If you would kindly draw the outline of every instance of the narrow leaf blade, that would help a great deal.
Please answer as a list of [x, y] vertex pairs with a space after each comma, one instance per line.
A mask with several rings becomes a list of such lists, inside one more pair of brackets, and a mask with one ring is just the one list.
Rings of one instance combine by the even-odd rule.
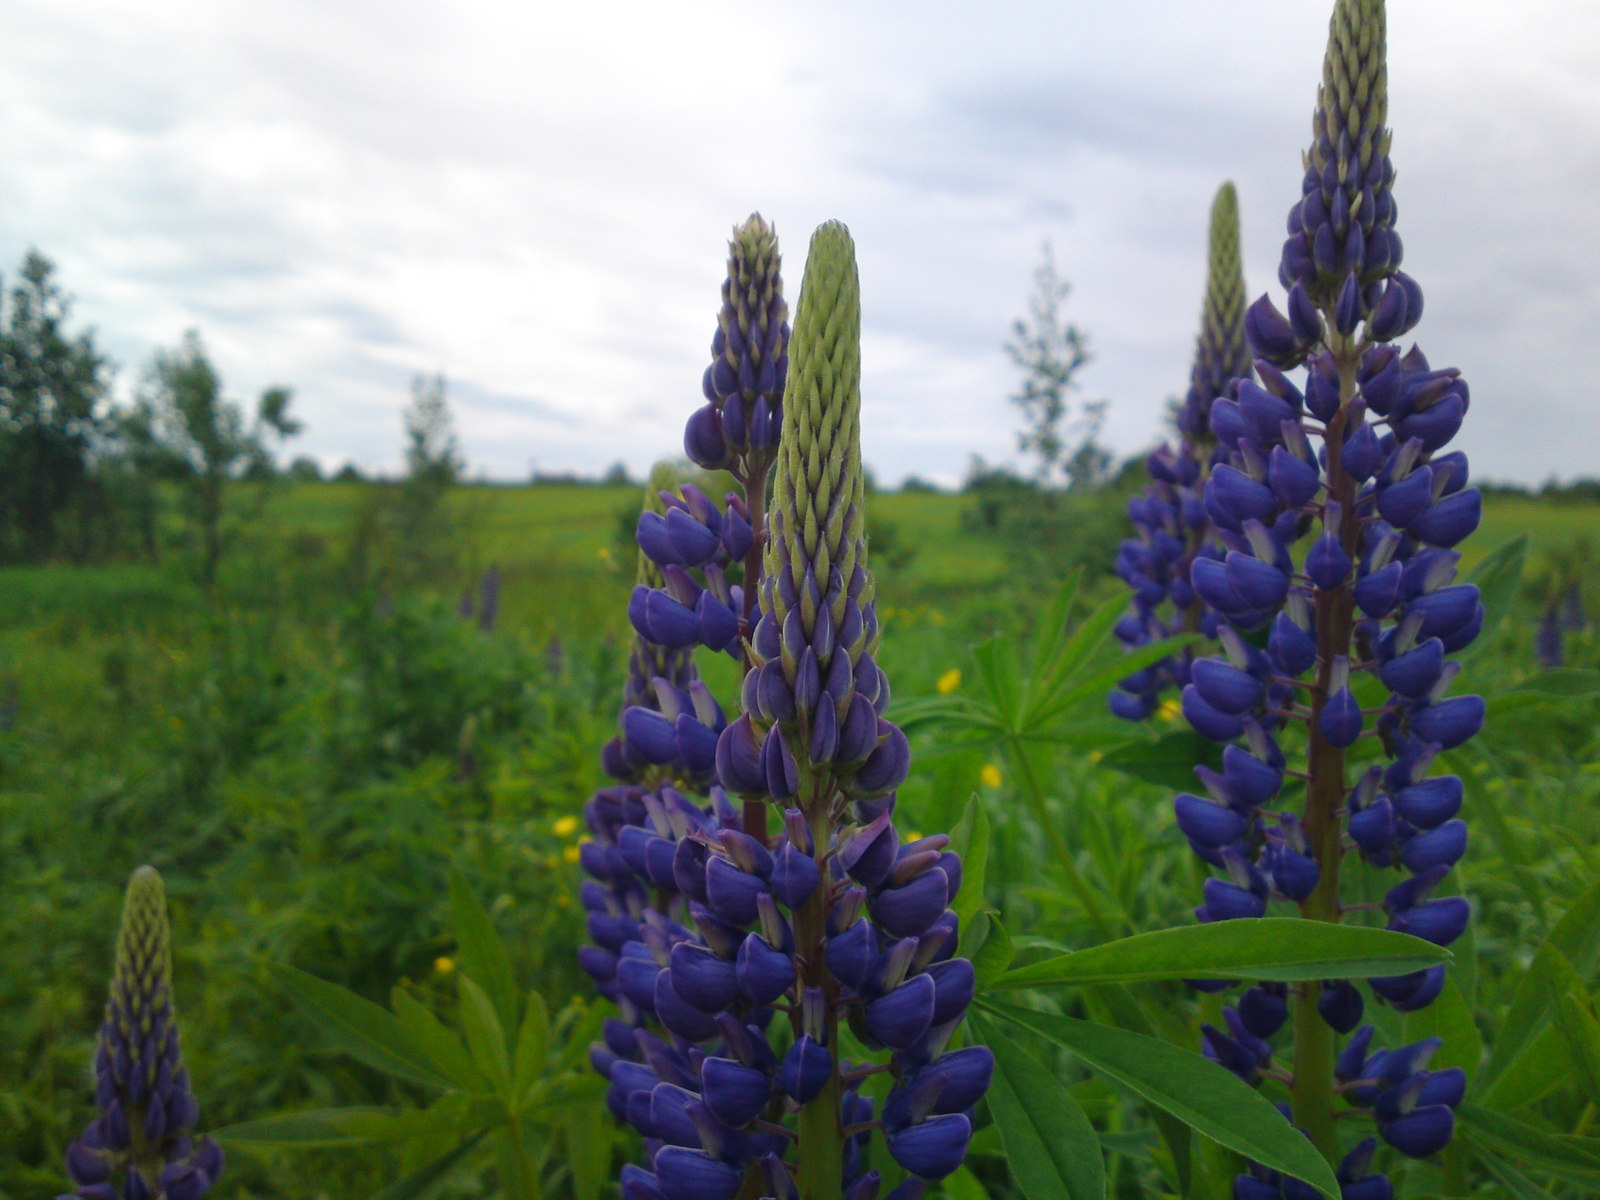
[[963, 927], [983, 908], [987, 864], [989, 856], [990, 826], [986, 810], [975, 793], [968, 801], [963, 815], [952, 832], [952, 848], [962, 859], [962, 886], [951, 906]]
[[452, 866], [449, 885], [451, 918], [460, 951], [462, 970], [478, 981], [493, 1003], [502, 1029], [515, 1028], [518, 1018], [516, 985], [506, 947], [495, 928], [488, 912], [480, 902], [460, 869]]
[[1200, 1056], [1156, 1039], [1108, 1026], [981, 999], [979, 1003], [985, 1010], [1030, 1029], [1068, 1049], [1110, 1081], [1171, 1113], [1201, 1134], [1264, 1165], [1301, 1179], [1334, 1200], [1341, 1190], [1329, 1166], [1300, 1132], [1288, 1123], [1270, 1101], [1234, 1075]]
[[1105, 1200], [1107, 1183], [1103, 1157], [1096, 1132], [1074, 1097], [1058, 1076], [1006, 1035], [996, 1023], [974, 1013], [976, 1035], [995, 1053], [995, 1075], [986, 1099], [997, 1123], [1013, 1178], [1026, 1200]]
[[1236, 978], [1292, 982], [1327, 978], [1389, 976], [1421, 970], [1449, 959], [1449, 952], [1417, 938], [1386, 930], [1283, 918], [1264, 918], [1155, 930], [1011, 970], [994, 985], [997, 990], [1185, 978]]
[[283, 964], [269, 964], [268, 969], [276, 983], [332, 1043], [348, 1054], [384, 1072], [437, 1087], [449, 1088], [455, 1085], [435, 1065], [430, 1055], [416, 1043], [393, 1014], [345, 989]]

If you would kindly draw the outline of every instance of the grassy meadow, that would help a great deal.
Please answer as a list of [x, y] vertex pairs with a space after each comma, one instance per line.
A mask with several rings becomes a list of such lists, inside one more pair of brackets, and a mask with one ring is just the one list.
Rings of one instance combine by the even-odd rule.
[[[255, 518], [240, 517], [215, 590], [199, 588], [178, 533], [160, 561], [0, 568], [0, 1099], [0, 1197], [21, 1200], [63, 1190], [62, 1153], [93, 1110], [89, 1069], [125, 879], [143, 861], [163, 871], [172, 901], [178, 1010], [205, 1129], [318, 1106], [429, 1104], [422, 1085], [394, 1081], [324, 1041], [274, 986], [273, 964], [289, 964], [383, 1004], [396, 988], [432, 1011], [446, 1012], [460, 953], [448, 916], [449, 871], [456, 864], [508, 945], [518, 986], [538, 988], [559, 1020], [551, 1067], [578, 1072], [597, 1011], [574, 957], [586, 934], [576, 898], [580, 806], [600, 780], [596, 752], [612, 730], [630, 630], [623, 611], [634, 568], [627, 541], [638, 490], [599, 486], [459, 487], [430, 531], [385, 525], [382, 484], [275, 484]], [[1576, 579], [1600, 606], [1600, 507], [1494, 495], [1465, 553], [1464, 572], [1521, 536], [1526, 560], [1466, 661], [1463, 689], [1490, 697], [1485, 735], [1449, 757], [1467, 782], [1473, 844], [1459, 872], [1478, 916], [1447, 1011], [1458, 1037], [1489, 1044], [1537, 944], [1600, 874], [1600, 765], [1588, 671], [1600, 666], [1599, 607], [1566, 640], [1568, 672], [1541, 673], [1533, 654], [1538, 615]], [[948, 829], [977, 794], [995, 828], [986, 894], [1025, 952], [1188, 922], [1204, 872], [1171, 825], [1171, 778], [1156, 739], [1181, 724], [1169, 713], [1147, 731], [1113, 721], [1098, 692], [1037, 738], [1004, 740], [908, 720], [915, 761], [901, 800], [902, 828]], [[1018, 569], [1003, 539], [963, 521], [971, 497], [918, 492], [873, 495], [885, 666], [903, 713], [939, 692], [983, 698], [984, 676], [970, 649], [992, 637], [1029, 672], [1034, 618], [1060, 582], [1046, 565]], [[378, 1195], [411, 1169], [419, 1151], [387, 1144], [287, 1150], [230, 1144], [225, 1196], [317, 1200]], [[1152, 1196], [1154, 1138], [1139, 1110], [1103, 1081], [1080, 1074], [1074, 1090], [1103, 1135], [1117, 1197]], [[584, 1170], [559, 1166], [581, 1145], [606, 1169], [631, 1147], [591, 1096], [550, 1132], [550, 1197], [583, 1196]], [[1538, 1129], [1594, 1131], [1599, 1102], [1557, 1064], [1521, 1086], [1520, 1118]], [[994, 1129], [981, 1121], [972, 1159], [939, 1193], [961, 1200], [1012, 1197]], [[1164, 1034], [1186, 1045], [1221, 1003], [1173, 984], [1144, 984]], [[1501, 1195], [1480, 1163], [1414, 1164], [1406, 1195]], [[503, 1168], [471, 1162], [434, 1182], [434, 1196], [485, 1196]], [[1072, 619], [1122, 586], [1108, 572], [1082, 580]], [[483, 621], [482, 577], [492, 564], [500, 571], [497, 618]], [[1088, 989], [1079, 1003], [1103, 1021], [1118, 1009], [1113, 991]], [[1386, 1010], [1373, 1019], [1425, 1037], [1432, 1010], [1404, 1018]], [[1536, 1194], [1579, 1198], [1585, 1186], [1553, 1173]], [[1574, 960], [1592, 974], [1600, 949], [1590, 929]], [[1083, 501], [1083, 518], [1106, 524], [1112, 497]], [[705, 671], [725, 698], [733, 669], [725, 662]], [[1114, 668], [1117, 646], [1098, 646], [1095, 667]]]

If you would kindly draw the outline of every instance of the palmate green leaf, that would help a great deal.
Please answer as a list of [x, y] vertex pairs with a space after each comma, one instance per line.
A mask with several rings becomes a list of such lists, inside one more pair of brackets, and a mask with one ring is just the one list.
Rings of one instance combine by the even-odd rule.
[[507, 950], [487, 911], [477, 898], [465, 876], [458, 867], [451, 866], [449, 885], [451, 920], [460, 951], [461, 969], [478, 981], [494, 1005], [502, 1029], [515, 1028], [518, 1022], [518, 993]]
[[[1502, 800], [1493, 788], [1484, 787], [1475, 790], [1475, 817], [1480, 818], [1494, 845], [1509, 866], [1511, 876], [1542, 924], [1548, 921], [1546, 888], [1532, 867], [1530, 857], [1501, 809]], [[1504, 787], [1506, 796], [1516, 796], [1522, 785], [1511, 776], [1491, 749], [1489, 739], [1475, 738], [1464, 747], [1470, 755], [1476, 757], [1491, 770]]]
[[1406, 974], [1449, 960], [1449, 952], [1415, 937], [1386, 930], [1288, 918], [1262, 918], [1174, 928], [1143, 933], [1011, 970], [993, 985], [993, 990], [1189, 978], [1254, 979], [1289, 982], [1344, 977], [1367, 977]]
[[448, 1178], [453, 1169], [471, 1153], [489, 1132], [485, 1130], [474, 1134], [453, 1149], [404, 1178], [397, 1181], [372, 1196], [370, 1200], [423, 1200]]
[[1011, 639], [995, 637], [974, 647], [972, 654], [979, 683], [988, 707], [997, 721], [1007, 730], [1018, 728], [1023, 702], [1023, 685], [1015, 644]]
[[523, 1097], [520, 1110], [523, 1115], [531, 1116], [571, 1107], [575, 1104], [586, 1106], [601, 1099], [609, 1086], [606, 1080], [591, 1070], [580, 1073], [570, 1072], [553, 1076], [547, 1075], [537, 1080], [528, 1094]]
[[403, 1140], [423, 1134], [459, 1127], [459, 1114], [440, 1110], [415, 1110], [369, 1107], [349, 1107], [284, 1114], [229, 1126], [212, 1132], [218, 1139], [230, 1144], [265, 1146], [333, 1147]]
[[1104, 753], [1099, 764], [1135, 778], [1177, 791], [1191, 791], [1196, 785], [1195, 767], [1199, 764], [1221, 769], [1221, 748], [1186, 727], [1162, 734], [1154, 739], [1143, 738], [1116, 746]]
[[1239, 1078], [1201, 1056], [1159, 1040], [1119, 1029], [979, 998], [976, 1002], [986, 1011], [1027, 1028], [1074, 1053], [1102, 1077], [1165, 1110], [1201, 1134], [1264, 1165], [1302, 1179], [1335, 1200], [1340, 1192], [1331, 1169], [1304, 1136], [1286, 1121], [1271, 1102]]
[[1539, 1187], [1503, 1159], [1482, 1146], [1474, 1147], [1474, 1156], [1506, 1190], [1506, 1195], [1514, 1200], [1553, 1200], [1549, 1193]]
[[1160, 661], [1178, 650], [1199, 640], [1198, 635], [1178, 635], [1147, 644], [1118, 657], [1114, 663], [1087, 677], [1077, 681], [1046, 704], [1041, 704], [1033, 715], [1035, 720], [1043, 722], [1054, 720], [1073, 707], [1087, 699], [1101, 697], [1126, 675]]
[[477, 1067], [459, 1035], [448, 1028], [423, 1004], [399, 986], [392, 990], [391, 1002], [394, 1014], [413, 1041], [426, 1052], [439, 1069], [456, 1084], [467, 1091], [487, 1091], [487, 1079]]
[[513, 1122], [500, 1127], [494, 1139], [497, 1145], [501, 1188], [506, 1197], [527, 1197], [531, 1200], [540, 1200], [541, 1195], [536, 1183], [541, 1173], [535, 1160], [530, 1157], [526, 1132], [519, 1123]]
[[547, 1007], [540, 993], [535, 989], [528, 994], [523, 1023], [518, 1035], [514, 1055], [512, 1094], [518, 1098], [524, 1097], [543, 1072], [550, 1048], [551, 1030]]
[[[1484, 1067], [1481, 1084], [1485, 1087], [1484, 1101], [1494, 1107], [1502, 1107], [1502, 1101], [1498, 1094], [1498, 1079], [1528, 1050], [1533, 1039], [1545, 1028], [1548, 1017], [1548, 996], [1537, 971], [1522, 972], [1513, 992], [1511, 1003], [1497, 1029], [1489, 1060]], [[1551, 930], [1539, 952], [1548, 947], [1558, 952], [1572, 964], [1582, 978], [1592, 975], [1600, 961], [1600, 938], [1595, 937], [1594, 930], [1600, 927], [1600, 882], [1596, 882], [1578, 897]]]
[[1078, 624], [1064, 644], [1048, 661], [1036, 693], [1035, 708], [1042, 708], [1050, 703], [1073, 676], [1085, 667], [1104, 642], [1127, 607], [1126, 596], [1112, 596], [1100, 605], [1084, 620]]
[[1543, 973], [1549, 990], [1553, 1024], [1574, 1067], [1576, 1078], [1591, 1104], [1600, 1105], [1600, 1027], [1588, 1005], [1588, 989], [1573, 967], [1558, 950], [1549, 946], [1536, 961], [1535, 968]]
[[409, 1080], [443, 1088], [455, 1087], [453, 1081], [439, 1069], [428, 1050], [417, 1042], [394, 1015], [347, 990], [285, 965], [267, 964], [275, 982], [332, 1043], [345, 1052], [374, 1068]]
[[1444, 990], [1431, 1004], [1404, 1015], [1401, 1042], [1411, 1044], [1436, 1036], [1443, 1038], [1443, 1045], [1428, 1061], [1432, 1070], [1460, 1067], [1464, 1069], [1469, 1082], [1475, 1077], [1482, 1063], [1484, 1044], [1471, 1010], [1453, 979], [1446, 979]]
[[1477, 584], [1486, 615], [1483, 630], [1479, 637], [1458, 656], [1461, 661], [1471, 661], [1480, 655], [1494, 640], [1490, 635], [1494, 633], [1511, 609], [1520, 586], [1525, 564], [1528, 536], [1523, 534], [1503, 544], [1481, 561], [1467, 577], [1467, 581]]
[[1071, 661], [1071, 653], [1064, 654], [1064, 648], [1070, 644], [1068, 624], [1077, 595], [1082, 572], [1078, 570], [1071, 573], [1057, 589], [1033, 622], [1034, 639], [1032, 646], [1032, 658], [1037, 665], [1048, 670], [1064, 657]]
[[1495, 1152], [1506, 1155], [1519, 1164], [1540, 1172], [1553, 1174], [1595, 1192], [1600, 1192], [1600, 1139], [1568, 1136], [1551, 1133], [1530, 1124], [1473, 1104], [1464, 1103], [1457, 1108], [1457, 1115], [1467, 1129], [1476, 1145], [1486, 1142]]
[[941, 1181], [939, 1194], [942, 1200], [989, 1200], [988, 1193], [982, 1184], [965, 1165]]
[[1013, 1180], [1026, 1200], [1105, 1200], [1107, 1183], [1102, 1152], [1094, 1127], [1057, 1074], [1001, 1031], [998, 1023], [976, 1013], [970, 1017], [977, 1040], [990, 1048], [995, 1058], [995, 1070], [987, 1101], [998, 1127]]
[[1489, 1088], [1480, 1088], [1482, 1102], [1500, 1112], [1511, 1113], [1533, 1104], [1553, 1092], [1568, 1085], [1573, 1077], [1574, 1065], [1565, 1052], [1559, 1032], [1550, 1024], [1542, 1022], [1540, 1032], [1527, 1042]]
[[616, 1138], [612, 1126], [597, 1121], [592, 1110], [584, 1106], [568, 1106], [557, 1121], [564, 1152], [562, 1158], [570, 1173], [574, 1200], [596, 1200], [612, 1181], [610, 1168], [612, 1151]]
[[976, 990], [985, 990], [1004, 975], [1015, 955], [1015, 949], [1008, 933], [997, 914], [990, 910], [977, 914], [969, 928], [973, 930], [972, 948], [967, 947], [965, 929], [963, 935], [962, 953], [973, 961]]
[[951, 833], [951, 849], [960, 856], [962, 863], [962, 886], [951, 906], [963, 928], [983, 906], [990, 841], [990, 826], [987, 813], [979, 797], [975, 794], [969, 798], [962, 816]]
[[964, 724], [974, 720], [971, 703], [963, 696], [934, 696], [917, 697], [903, 701], [897, 697], [895, 701], [895, 722], [905, 732], [909, 733], [926, 725]]
[[[1179, 1197], [1208, 1196], [1205, 1161], [1193, 1153], [1194, 1139], [1189, 1126], [1159, 1107], [1152, 1107], [1150, 1115], [1170, 1159], [1173, 1177], [1171, 1181]], [[1159, 1034], [1148, 1014], [1131, 991], [1122, 984], [1105, 984], [1086, 989], [1082, 997], [1091, 1016], [1098, 1023], [1111, 1024], [1138, 1034], [1154, 1037]]]
[[504, 1031], [496, 1009], [485, 990], [463, 973], [458, 975], [460, 1019], [473, 1060], [489, 1079], [499, 1095], [511, 1101], [512, 1068]]
[[1582, 668], [1554, 668], [1544, 670], [1531, 678], [1521, 682], [1508, 691], [1496, 694], [1495, 700], [1497, 706], [1504, 697], [1524, 692], [1530, 692], [1545, 696], [1572, 698], [1592, 696], [1600, 693], [1600, 671]]

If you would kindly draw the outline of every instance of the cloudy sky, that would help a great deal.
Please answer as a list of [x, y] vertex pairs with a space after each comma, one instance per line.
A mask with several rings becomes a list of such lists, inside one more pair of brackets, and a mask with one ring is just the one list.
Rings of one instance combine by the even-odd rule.
[[[863, 284], [866, 458], [888, 482], [912, 472], [955, 482], [971, 456], [1014, 457], [1016, 377], [1001, 348], [1047, 238], [1072, 289], [1066, 312], [1093, 341], [1084, 395], [1111, 400], [1106, 440], [1129, 453], [1154, 439], [1165, 398], [1183, 388], [1201, 291], [1206, 210], [1222, 178], [1239, 184], [1251, 292], [1273, 289], [1284, 214], [1295, 196], [1326, 30], [1327, 4], [1308, 0], [835, 3], [529, 3], [285, 0], [8, 0], [0, 78], [0, 265], [11, 268], [30, 244], [45, 250], [118, 366], [119, 389], [135, 387], [151, 351], [199, 327], [233, 395], [288, 383], [308, 428], [295, 450], [376, 470], [398, 468], [401, 410], [414, 372], [447, 374], [463, 447], [475, 471], [499, 478], [625, 462], [636, 471], [677, 448], [707, 354], [729, 228], [754, 209], [774, 220], [785, 243], [792, 304], [811, 228], [835, 216], [857, 240]], [[1594, 356], [1600, 324], [1600, 5], [1584, 0], [1391, 0], [1391, 120], [1407, 266], [1429, 293], [1419, 337], [1433, 361], [1462, 367], [1475, 403], [1460, 441], [1480, 474], [1509, 480], [1600, 473]]]

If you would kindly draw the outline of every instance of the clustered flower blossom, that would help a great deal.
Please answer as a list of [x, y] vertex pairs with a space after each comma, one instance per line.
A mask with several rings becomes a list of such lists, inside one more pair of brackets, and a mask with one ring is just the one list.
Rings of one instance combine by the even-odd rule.
[[[1386, 122], [1383, 0], [1337, 0], [1300, 200], [1290, 213], [1279, 279], [1289, 291], [1286, 316], [1263, 295], [1244, 317], [1258, 381], [1241, 377], [1210, 405], [1210, 428], [1219, 448], [1202, 500], [1223, 552], [1194, 559], [1192, 591], [1219, 616], [1219, 654], [1195, 659], [1180, 704], [1194, 730], [1223, 746], [1221, 769], [1197, 768], [1206, 795], [1182, 794], [1173, 802], [1178, 824], [1197, 854], [1222, 873], [1205, 881], [1200, 921], [1259, 917], [1284, 904], [1313, 920], [1342, 920], [1338, 878], [1348, 850], [1375, 868], [1402, 872], [1382, 901], [1387, 927], [1447, 946], [1464, 932], [1471, 914], [1466, 899], [1435, 894], [1467, 847], [1460, 778], [1433, 772], [1437, 756], [1471, 739], [1484, 722], [1482, 697], [1453, 694], [1459, 665], [1448, 658], [1476, 638], [1485, 616], [1475, 586], [1456, 582], [1459, 543], [1478, 525], [1482, 506], [1462, 453], [1445, 451], [1468, 409], [1468, 388], [1456, 369], [1434, 369], [1419, 349], [1396, 345], [1422, 316], [1422, 291], [1403, 271]], [[1465, 1081], [1460, 1072], [1425, 1069], [1439, 1040], [1374, 1052], [1361, 991], [1346, 979], [1292, 989], [1270, 984], [1249, 988], [1204, 1035], [1205, 1054], [1249, 1080], [1259, 1079], [1275, 1053], [1269, 1039], [1292, 1018], [1295, 1049], [1291, 1118], [1335, 1161], [1334, 1094], [1373, 1113], [1379, 1138], [1406, 1156], [1426, 1157], [1448, 1144]], [[1403, 1012], [1429, 1005], [1445, 987], [1444, 967], [1366, 981], [1373, 994]], [[1370, 1139], [1344, 1158], [1340, 1176], [1346, 1200], [1388, 1200], [1388, 1178], [1368, 1173]], [[1310, 1195], [1303, 1185], [1258, 1168], [1236, 1181], [1235, 1200]], [[1302, 811], [1286, 811], [1280, 798], [1291, 777], [1306, 784]], [[1335, 1035], [1351, 1035], [1342, 1053], [1319, 1052]], [[1307, 756], [1291, 771], [1283, 740]], [[1298, 385], [1285, 371], [1306, 370]]]
[[193, 1140], [199, 1109], [182, 1062], [172, 999], [170, 939], [163, 884], [157, 871], [147, 866], [137, 869], [129, 883], [118, 940], [115, 973], [94, 1059], [96, 1105], [100, 1113], [69, 1146], [65, 1166], [77, 1190], [57, 1200], [196, 1200], [207, 1193], [223, 1171], [223, 1151], [210, 1137]]
[[[1117, 638], [1131, 650], [1182, 632], [1215, 636], [1219, 618], [1190, 585], [1190, 566], [1196, 557], [1220, 557], [1223, 551], [1203, 501], [1205, 485], [1219, 452], [1210, 429], [1210, 402], [1219, 395], [1232, 395], [1240, 379], [1250, 377], [1251, 359], [1244, 337], [1244, 285], [1240, 256], [1237, 196], [1232, 183], [1223, 184], [1214, 200], [1210, 221], [1208, 277], [1189, 388], [1176, 418], [1178, 448], [1162, 443], [1145, 461], [1151, 484], [1129, 501], [1128, 511], [1137, 536], [1123, 541], [1114, 568], [1131, 590], [1131, 609], [1114, 628]], [[1187, 649], [1124, 677], [1108, 699], [1114, 715], [1141, 721], [1156, 712], [1163, 690], [1188, 684], [1193, 651]]]
[[[882, 1130], [892, 1158], [910, 1173], [889, 1200], [910, 1200], [961, 1164], [971, 1133], [971, 1113], [993, 1075], [990, 1052], [953, 1043], [975, 985], [971, 962], [955, 956], [959, 930], [949, 906], [961, 883], [961, 863], [942, 834], [902, 844], [893, 825], [894, 794], [910, 766], [905, 736], [882, 716], [890, 690], [873, 657], [879, 635], [867, 562], [859, 447], [859, 304], [853, 248], [842, 225], [824, 225], [813, 240], [797, 323], [791, 377], [775, 237], [757, 217], [736, 232], [707, 394], [711, 402], [692, 417], [685, 443], [702, 465], [731, 465], [744, 490], [721, 507], [687, 486], [641, 517], [638, 532], [644, 563], [630, 610], [637, 635], [620, 732], [602, 758], [618, 785], [600, 790], [585, 809], [593, 839], [582, 851], [591, 946], [581, 952], [582, 965], [619, 1008], [590, 1057], [609, 1082], [608, 1105], [645, 1138], [646, 1162], [623, 1169], [626, 1200], [729, 1200], [739, 1193], [788, 1200], [819, 1193], [873, 1200], [882, 1182], [865, 1157], [871, 1131]], [[733, 652], [745, 666], [739, 716], [728, 724], [687, 657], [693, 645]], [[854, 1063], [841, 1055], [840, 1022], [865, 1046], [890, 1052], [888, 1064]], [[894, 1080], [880, 1112], [862, 1086], [886, 1070]], [[770, 536], [763, 530], [766, 470], [776, 460]], [[743, 559], [744, 585], [721, 587], [722, 569]], [[768, 812], [777, 812], [781, 831], [770, 837]]]

